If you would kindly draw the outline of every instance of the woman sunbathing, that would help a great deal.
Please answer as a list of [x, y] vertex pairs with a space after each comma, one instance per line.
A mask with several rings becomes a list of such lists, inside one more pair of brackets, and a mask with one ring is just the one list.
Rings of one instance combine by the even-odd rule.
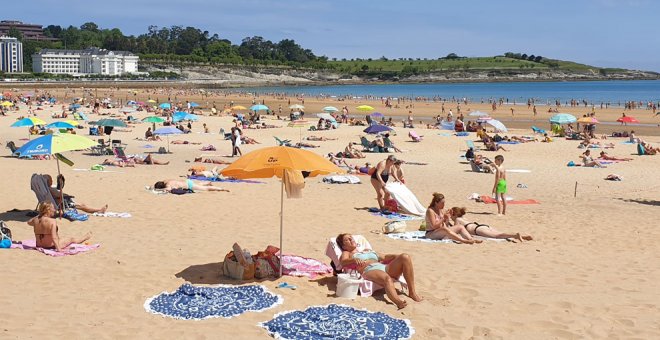
[[170, 142], [172, 143], [170, 144], [187, 144], [196, 145], [200, 145], [203, 143], [199, 142], [191, 142], [184, 140], [175, 140]]
[[599, 159], [613, 161], [630, 161], [633, 159], [631, 158], [619, 158], [611, 156], [610, 156], [604, 151], [602, 151], [601, 150]]
[[208, 163], [219, 164], [230, 164], [233, 162], [224, 161], [226, 160], [208, 158], [198, 157], [194, 159], [194, 162]]
[[348, 267], [353, 266], [364, 278], [384, 287], [387, 295], [392, 302], [400, 309], [406, 307], [407, 302], [399, 297], [394, 285], [394, 280], [403, 275], [408, 285], [408, 296], [415, 301], [422, 301], [422, 299], [416, 292], [413, 264], [410, 256], [404, 253], [398, 255], [392, 254], [378, 255], [375, 251], [368, 249], [359, 252], [357, 248], [357, 244], [351, 234], [339, 234], [336, 239], [336, 243], [342, 251], [340, 258], [342, 266]]
[[599, 162], [593, 159], [593, 158], [590, 154], [590, 150], [588, 149], [579, 157], [581, 158], [583, 162], [583, 166], [588, 167], [602, 167], [602, 168], [606, 167], [606, 166]]
[[491, 238], [502, 239], [514, 239], [520, 242], [524, 240], [533, 240], [532, 236], [528, 235], [523, 235], [519, 233], [507, 233], [501, 232], [485, 224], [481, 224], [477, 222], [469, 222], [463, 217], [466, 212], [466, 208], [453, 207], [449, 211], [450, 220], [452, 221], [454, 225], [461, 225], [472, 235]]
[[425, 237], [427, 238], [436, 240], [449, 239], [462, 243], [469, 244], [480, 243], [483, 241], [473, 239], [470, 234], [463, 225], [460, 224], [451, 226], [448, 222], [450, 219], [450, 213], [444, 211], [445, 201], [444, 195], [440, 193], [434, 193], [432, 200], [426, 212], [425, 220], [426, 226], [426, 232]]
[[121, 160], [115, 160], [105, 159], [101, 164], [103, 165], [110, 166], [127, 167], [133, 167], [136, 165], [132, 162]]
[[47, 249], [54, 249], [59, 252], [64, 250], [72, 244], [76, 243], [80, 244], [83, 243], [91, 238], [91, 233], [89, 232], [81, 238], [67, 238], [63, 239], [59, 238], [57, 220], [53, 218], [57, 212], [52, 203], [43, 200], [38, 207], [38, 216], [32, 218], [27, 223], [34, 228], [34, 232], [36, 241], [36, 246]]
[[312, 141], [322, 141], [337, 140], [337, 138], [328, 138], [323, 136], [319, 137], [320, 136], [312, 136], [314, 135], [306, 137], [307, 140]]

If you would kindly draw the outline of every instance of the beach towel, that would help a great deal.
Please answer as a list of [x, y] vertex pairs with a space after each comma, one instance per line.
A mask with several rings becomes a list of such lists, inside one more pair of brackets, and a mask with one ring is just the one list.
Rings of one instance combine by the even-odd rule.
[[305, 186], [305, 181], [301, 171], [287, 168], [283, 170], [283, 179], [287, 198], [302, 198], [302, 190]]
[[[436, 240], [430, 239], [425, 237], [425, 231], [408, 231], [401, 233], [394, 233], [386, 234], [389, 238], [397, 240], [414, 241], [424, 242], [429, 243], [454, 243], [454, 241], [450, 239]], [[502, 241], [506, 241], [506, 239], [498, 239], [488, 238], [477, 236], [473, 236], [473, 238], [483, 240], [495, 241], [499, 242]]]
[[[507, 198], [507, 204], [540, 204], [540, 202], [536, 200], [532, 199], [520, 200], [508, 200]], [[492, 204], [496, 203], [496, 199], [492, 198], [491, 196], [485, 195], [481, 195], [480, 198], [482, 202], [488, 204]]]
[[[422, 217], [418, 216], [409, 215], [392, 212], [386, 213], [381, 212], [383, 211], [370, 211], [370, 213], [374, 216], [378, 216], [386, 218], [390, 220], [400, 221], [404, 221], [419, 220], [423, 219]], [[373, 209], [378, 210], [377, 208], [373, 208]]]
[[332, 274], [333, 268], [315, 259], [292, 255], [284, 255], [280, 263], [282, 267], [284, 275], [303, 277], [313, 279], [320, 275]]
[[11, 249], [36, 250], [44, 254], [55, 257], [59, 257], [69, 255], [74, 255], [90, 251], [99, 248], [100, 244], [87, 245], [85, 244], [73, 244], [63, 250], [59, 252], [53, 249], [46, 249], [36, 246], [36, 240], [23, 240], [20, 244], [16, 243], [12, 244]]
[[385, 185], [385, 189], [397, 203], [400, 211], [411, 215], [424, 216], [426, 212], [426, 208], [421, 204], [413, 193], [403, 184], [399, 182], [389, 182]]
[[267, 322], [260, 323], [259, 326], [264, 327], [272, 337], [285, 340], [290, 339], [410, 339], [415, 332], [408, 319], [397, 319], [381, 312], [370, 312], [365, 309], [358, 309], [344, 305], [331, 304], [326, 306], [313, 306], [301, 311], [289, 311], [276, 314], [274, 318]]
[[470, 135], [470, 133], [468, 132], [457, 132], [455, 135], [459, 137], [465, 137]]
[[507, 144], [511, 145], [516, 144], [520, 144], [520, 142], [518, 141], [501, 141], [496, 143], [499, 145], [500, 144]]
[[248, 180], [236, 179], [224, 177], [216, 177], [194, 176], [189, 176], [186, 178], [193, 180], [205, 181], [216, 182], [237, 183], [243, 183], [260, 184], [264, 184], [265, 182], [253, 180]]
[[173, 293], [164, 292], [146, 300], [144, 307], [148, 312], [177, 319], [192, 320], [199, 320], [211, 318], [231, 318], [249, 311], [260, 312], [280, 304], [284, 301], [281, 296], [270, 293], [264, 286], [258, 285], [238, 286], [222, 285], [210, 287], [198, 287], [185, 283]]
[[336, 184], [360, 184], [361, 182], [359, 178], [355, 176], [351, 175], [330, 175], [332, 176], [328, 176], [324, 177], [322, 181], [325, 183]]
[[102, 213], [96, 212], [92, 214], [93, 216], [102, 217], [106, 217], [125, 218], [129, 218], [133, 216], [130, 213], [124, 212], [119, 213], [115, 212], [108, 212]]

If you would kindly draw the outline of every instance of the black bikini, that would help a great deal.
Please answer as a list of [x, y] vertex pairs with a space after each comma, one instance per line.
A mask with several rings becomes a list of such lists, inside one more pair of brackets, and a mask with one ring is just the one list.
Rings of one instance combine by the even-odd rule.
[[470, 222], [470, 223], [465, 224], [466, 230], [469, 225], [475, 225], [474, 233], [476, 236], [480, 236], [477, 232], [478, 228], [482, 227], [486, 227], [490, 228], [490, 226], [485, 224], [481, 224], [477, 222]]
[[[389, 173], [382, 172], [380, 176], [383, 181], [383, 182], [387, 183], [387, 182], [389, 178]], [[378, 179], [376, 170], [371, 176], [371, 178], [376, 179]]]

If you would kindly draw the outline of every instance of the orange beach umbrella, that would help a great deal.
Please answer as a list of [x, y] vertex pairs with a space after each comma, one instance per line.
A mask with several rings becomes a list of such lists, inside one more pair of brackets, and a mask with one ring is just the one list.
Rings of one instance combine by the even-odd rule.
[[[282, 248], [283, 244], [283, 219], [284, 197], [284, 185], [286, 174], [285, 170], [292, 170], [309, 172], [309, 177], [313, 177], [321, 174], [338, 173], [344, 173], [344, 171], [318, 154], [305, 150], [283, 146], [276, 146], [274, 147], [267, 147], [253, 151], [244, 155], [221, 171], [222, 175], [241, 179], [258, 178], [269, 178], [275, 176], [282, 179], [281, 192], [280, 235], [280, 263], [283, 252]], [[282, 274], [282, 267], [280, 266], [280, 277]]]

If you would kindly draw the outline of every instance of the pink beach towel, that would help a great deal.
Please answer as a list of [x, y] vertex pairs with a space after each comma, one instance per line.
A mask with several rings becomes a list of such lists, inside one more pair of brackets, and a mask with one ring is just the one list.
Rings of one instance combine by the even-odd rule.
[[294, 255], [284, 255], [281, 262], [283, 269], [283, 275], [306, 277], [313, 279], [320, 275], [324, 275], [332, 273], [332, 268], [329, 266], [315, 259], [301, 257]]
[[53, 249], [45, 249], [40, 247], [36, 247], [36, 240], [25, 240], [18, 244], [12, 244], [11, 248], [13, 249], [36, 250], [50, 256], [57, 257], [69, 255], [73, 255], [86, 252], [100, 247], [100, 244], [87, 245], [81, 244], [74, 244], [70, 245], [67, 249], [60, 252]]

